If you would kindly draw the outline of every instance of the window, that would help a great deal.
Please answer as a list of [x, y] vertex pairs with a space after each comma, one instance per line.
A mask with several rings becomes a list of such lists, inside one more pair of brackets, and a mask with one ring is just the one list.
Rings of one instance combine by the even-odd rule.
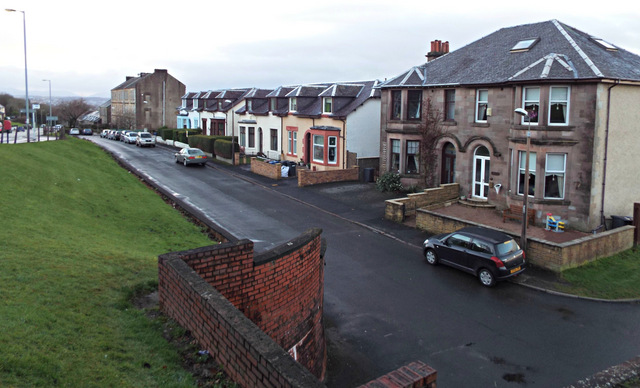
[[453, 89], [448, 89], [450, 90], [445, 90], [445, 121], [452, 121], [456, 118], [454, 116], [455, 114], [455, 90]]
[[336, 164], [337, 162], [337, 137], [335, 136], [329, 136], [328, 139], [328, 163], [332, 164]]
[[297, 110], [297, 98], [295, 97], [291, 97], [289, 101], [289, 111], [294, 112], [298, 111]]
[[287, 150], [289, 155], [297, 155], [297, 131], [289, 130], [288, 131], [288, 150]]
[[273, 151], [277, 151], [278, 149], [278, 130], [276, 129], [270, 129], [270, 140], [271, 147], [269, 148]]
[[217, 106], [218, 104], [218, 108], [216, 109], [221, 110], [222, 108], [222, 101], [219, 100]]
[[391, 92], [391, 119], [394, 120], [400, 120], [401, 118], [401, 109], [402, 105], [401, 98], [401, 91], [399, 90], [394, 90], [392, 91]]
[[255, 127], [249, 127], [249, 132], [248, 143], [249, 141], [248, 147], [252, 148], [255, 147]]
[[510, 51], [515, 52], [527, 51], [533, 47], [539, 40], [539, 38], [532, 38], [528, 39], [522, 40], [512, 47]]
[[405, 166], [406, 168], [405, 172], [408, 174], [417, 174], [419, 171], [419, 165], [418, 161], [419, 153], [419, 141], [407, 141], [406, 144], [407, 149], [406, 158], [406, 162]]
[[313, 135], [313, 161], [323, 163], [324, 161], [324, 136], [318, 135]]
[[544, 198], [563, 199], [564, 197], [564, 186], [566, 163], [566, 154], [546, 154], [545, 175], [545, 187]]
[[569, 91], [569, 87], [550, 87], [549, 114], [549, 125], [568, 125]]
[[466, 249], [470, 248], [471, 244], [471, 238], [467, 236], [459, 234], [455, 234], [453, 235], [447, 239], [447, 245], [451, 247], [458, 247]]
[[246, 103], [247, 109], [249, 111], [253, 110], [252, 109], [252, 100], [248, 99]]
[[392, 139], [391, 142], [391, 164], [390, 168], [391, 172], [399, 172], [400, 168], [400, 140], [396, 139]]
[[[519, 171], [518, 190], [518, 194], [523, 196], [523, 189], [525, 185], [526, 161], [526, 151], [519, 151]], [[536, 152], [530, 152], [529, 157], [529, 182], [528, 195], [533, 197], [535, 190], [535, 183], [536, 161]]]
[[477, 90], [476, 101], [476, 122], [487, 122], [488, 95], [488, 90]]
[[241, 146], [245, 146], [246, 144], [246, 128], [242, 126], [240, 126], [240, 144]]
[[420, 90], [408, 90], [407, 114], [407, 119], [412, 120], [421, 119], [421, 113], [422, 91]]
[[323, 98], [323, 113], [332, 113], [332, 98], [330, 97], [327, 97]]
[[533, 125], [538, 125], [538, 118], [540, 99], [540, 89], [536, 87], [534, 88], [524, 88], [523, 97], [523, 101], [524, 109], [528, 112], [528, 116], [522, 116], [522, 124], [529, 123], [529, 122]]
[[270, 111], [276, 111], [277, 109], [277, 102], [276, 98], [271, 98], [270, 101]]

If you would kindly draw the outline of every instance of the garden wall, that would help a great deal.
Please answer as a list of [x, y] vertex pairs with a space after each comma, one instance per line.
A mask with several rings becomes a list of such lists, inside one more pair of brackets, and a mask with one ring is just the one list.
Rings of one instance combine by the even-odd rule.
[[255, 158], [251, 158], [251, 171], [256, 174], [264, 176], [272, 179], [277, 180], [281, 179], [281, 171], [282, 163], [277, 163], [271, 164], [259, 159]]
[[301, 187], [333, 182], [352, 181], [359, 181], [359, 168], [358, 166], [347, 169], [320, 171], [311, 171], [303, 168], [297, 171], [298, 182], [298, 186]]
[[[625, 226], [608, 231], [591, 235], [565, 243], [556, 243], [531, 237], [527, 238], [527, 261], [531, 264], [557, 272], [574, 267], [605, 257], [613, 255], [633, 247], [635, 227], [631, 226]], [[467, 226], [485, 226], [469, 221], [432, 212], [425, 209], [418, 209], [416, 213], [416, 227], [434, 234], [449, 233]], [[499, 230], [519, 240], [520, 236], [504, 230]]]
[[426, 189], [422, 192], [409, 194], [407, 197], [394, 199], [385, 201], [385, 218], [399, 223], [404, 222], [405, 218], [416, 214], [416, 209], [427, 207], [436, 204], [444, 203], [453, 200], [457, 200], [459, 196], [459, 183], [453, 183], [451, 184], [444, 184], [437, 188]]

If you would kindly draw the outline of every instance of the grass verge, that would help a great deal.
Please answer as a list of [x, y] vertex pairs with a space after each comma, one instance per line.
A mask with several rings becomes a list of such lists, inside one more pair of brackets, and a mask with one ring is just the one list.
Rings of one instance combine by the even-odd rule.
[[183, 356], [163, 337], [164, 323], [146, 317], [144, 311], [133, 307], [129, 298], [142, 289], [157, 287], [157, 256], [163, 253], [214, 244], [197, 226], [190, 222], [131, 174], [117, 165], [109, 155], [91, 143], [76, 139], [60, 141], [0, 146], [0, 216], [3, 236], [0, 243], [0, 386], [67, 386], [100, 387], [108, 386], [191, 387], [197, 384], [192, 375], [183, 368]]
[[576, 268], [563, 271], [561, 276], [568, 284], [561, 286], [562, 291], [577, 295], [606, 299], [633, 299], [640, 298], [640, 250], [634, 248], [607, 258], [603, 258]]

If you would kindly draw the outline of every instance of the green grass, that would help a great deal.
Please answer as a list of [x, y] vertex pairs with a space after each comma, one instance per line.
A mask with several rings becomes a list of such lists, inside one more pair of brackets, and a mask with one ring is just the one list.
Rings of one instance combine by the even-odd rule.
[[162, 321], [148, 319], [143, 312], [131, 306], [129, 298], [137, 289], [157, 287], [157, 256], [164, 253], [214, 244], [197, 228], [131, 174], [117, 165], [110, 156], [91, 143], [77, 139], [60, 141], [0, 146], [0, 215], [2, 234], [0, 241], [0, 386], [80, 386], [84, 387], [129, 386], [170, 387], [195, 386], [195, 379], [182, 367], [180, 354], [162, 337]]
[[631, 299], [640, 298], [640, 250], [634, 248], [607, 258], [600, 259], [580, 267], [563, 271], [561, 277], [570, 284], [562, 287], [562, 291], [578, 295], [606, 299]]

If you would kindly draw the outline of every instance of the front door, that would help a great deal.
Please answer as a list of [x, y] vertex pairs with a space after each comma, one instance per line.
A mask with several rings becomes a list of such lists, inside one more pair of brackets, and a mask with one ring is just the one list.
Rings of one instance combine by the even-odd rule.
[[488, 150], [485, 146], [481, 146], [476, 149], [474, 156], [473, 186], [472, 197], [480, 199], [487, 199], [489, 190], [490, 164], [490, 155]]
[[443, 150], [442, 161], [441, 184], [455, 183], [455, 168], [456, 152], [455, 148], [451, 143], [447, 143]]

